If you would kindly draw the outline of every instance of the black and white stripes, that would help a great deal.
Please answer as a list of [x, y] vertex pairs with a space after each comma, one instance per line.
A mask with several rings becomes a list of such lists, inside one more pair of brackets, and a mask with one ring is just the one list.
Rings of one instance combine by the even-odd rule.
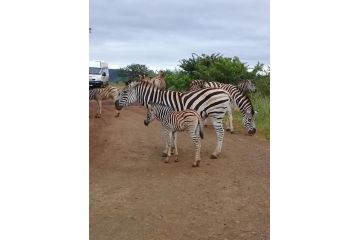
[[246, 128], [248, 132], [248, 134], [252, 135], [255, 134], [256, 130], [255, 125], [255, 112], [253, 108], [252, 104], [248, 96], [242, 91], [237, 88], [237, 87], [230, 84], [225, 84], [217, 82], [205, 82], [204, 85], [206, 87], [214, 87], [223, 89], [229, 92], [236, 104], [236, 105], [242, 113], [243, 115], [243, 124]]
[[[98, 118], [102, 117], [101, 116], [102, 104], [102, 100], [104, 100], [111, 99], [115, 101], [118, 95], [120, 90], [118, 88], [114, 87], [108, 87], [110, 86], [103, 88], [98, 88], [90, 89], [89, 92], [89, 100], [95, 100], [97, 103], [97, 112], [95, 117]], [[116, 110], [116, 117], [119, 117], [119, 112], [120, 111]]]
[[160, 90], [155, 86], [145, 82], [132, 82], [124, 88], [115, 104], [117, 109], [120, 110], [125, 106], [138, 102], [148, 108], [148, 103], [159, 103], [170, 107], [175, 111], [180, 111], [188, 109], [196, 110], [203, 119], [210, 116], [217, 135], [217, 145], [215, 150], [212, 154], [212, 158], [217, 158], [221, 151], [224, 133], [222, 121], [225, 114], [227, 111], [231, 115], [231, 98], [228, 92], [222, 89], [214, 88], [208, 88], [192, 91], [182, 93], [180, 92]]
[[198, 167], [200, 162], [200, 151], [201, 145], [200, 138], [204, 139], [203, 138], [203, 127], [201, 118], [198, 113], [194, 110], [189, 109], [181, 111], [173, 111], [170, 107], [160, 104], [156, 104], [150, 105], [149, 103], [148, 107], [146, 119], [143, 121], [146, 126], [155, 119], [159, 120], [161, 123], [163, 132], [166, 139], [165, 150], [163, 155], [167, 157], [165, 161], [167, 164], [171, 155], [172, 144], [174, 147], [174, 153], [176, 157], [176, 163], [178, 160], [177, 137], [177, 131], [188, 131], [190, 135], [195, 148], [195, 159], [192, 165], [194, 167]]
[[252, 92], [256, 92], [256, 88], [252, 81], [250, 80], [244, 80], [238, 83], [238, 89], [243, 92], [246, 93]]

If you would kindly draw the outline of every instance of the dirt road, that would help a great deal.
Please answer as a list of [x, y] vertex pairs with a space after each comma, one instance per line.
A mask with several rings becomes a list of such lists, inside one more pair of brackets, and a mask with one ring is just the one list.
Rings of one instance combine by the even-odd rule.
[[191, 167], [194, 157], [194, 150], [189, 135], [185, 133], [179, 133], [178, 139], [179, 155], [179, 162], [175, 163], [173, 159], [166, 165], [161, 156], [164, 145], [161, 138], [159, 122], [152, 122], [148, 128], [144, 126], [145, 111], [143, 107], [135, 106], [128, 107], [122, 110], [119, 118], [115, 118], [114, 104], [106, 101], [103, 105], [102, 119], [95, 118], [96, 103], [90, 103], [89, 135], [90, 141], [90, 239], [95, 240], [169, 240], [226, 239], [231, 240], [246, 239], [269, 239], [269, 141], [260, 136], [246, 136], [243, 130], [234, 134], [225, 133], [222, 153], [218, 159], [209, 159], [216, 144], [215, 131], [210, 127], [205, 129], [201, 155], [201, 165], [197, 168]]

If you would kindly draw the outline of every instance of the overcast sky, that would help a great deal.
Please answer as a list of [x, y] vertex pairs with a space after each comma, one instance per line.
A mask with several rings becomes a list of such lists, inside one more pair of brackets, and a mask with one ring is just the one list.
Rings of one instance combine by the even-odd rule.
[[153, 69], [178, 68], [179, 60], [190, 58], [192, 53], [204, 54], [220, 53], [227, 57], [238, 56], [242, 62], [247, 62], [251, 67], [258, 62], [269, 64], [269, 0], [196, 0], [180, 0], [176, 1], [164, 0], [90, 0], [90, 26], [92, 30], [90, 36], [90, 60], [103, 60], [108, 62], [111, 67], [123, 67], [133, 63], [144, 64]]

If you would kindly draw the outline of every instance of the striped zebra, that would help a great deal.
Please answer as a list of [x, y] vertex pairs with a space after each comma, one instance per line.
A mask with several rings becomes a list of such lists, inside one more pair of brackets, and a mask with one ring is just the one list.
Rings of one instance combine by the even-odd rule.
[[200, 89], [204, 88], [204, 84], [206, 82], [203, 80], [193, 80], [187, 90], [187, 91], [191, 91]]
[[191, 167], [198, 167], [200, 163], [200, 153], [201, 145], [200, 138], [204, 139], [203, 138], [203, 127], [201, 118], [198, 113], [194, 110], [189, 109], [182, 111], [173, 111], [170, 107], [160, 104], [149, 104], [146, 118], [143, 123], [147, 126], [155, 119], [159, 120], [161, 123], [164, 136], [166, 136], [166, 140], [165, 143], [166, 147], [162, 155], [166, 157], [165, 163], [168, 163], [171, 155], [172, 146], [174, 146], [174, 153], [176, 157], [175, 162], [179, 161], [178, 160], [177, 137], [177, 131], [187, 131], [190, 133], [195, 150], [195, 159]]
[[245, 93], [254, 92], [256, 92], [256, 88], [254, 84], [251, 80], [244, 80], [240, 82], [239, 82], [237, 87], [238, 87], [239, 90]]
[[175, 111], [180, 111], [188, 109], [192, 109], [197, 111], [204, 120], [208, 115], [212, 120], [213, 126], [216, 132], [217, 138], [217, 145], [210, 158], [217, 158], [221, 151], [224, 133], [222, 121], [225, 114], [227, 111], [231, 117], [231, 98], [228, 92], [222, 89], [207, 88], [183, 93], [169, 90], [159, 90], [156, 86], [143, 82], [133, 81], [127, 85], [119, 95], [119, 96], [115, 103], [116, 108], [120, 110], [125, 106], [131, 105], [138, 102], [148, 108], [148, 103], [159, 103], [170, 107]]
[[164, 77], [164, 73], [161, 71], [160, 71], [158, 76], [155, 77], [151, 79], [151, 83], [153, 84], [160, 89], [166, 89], [166, 83]]
[[152, 78], [146, 77], [144, 76], [146, 75], [139, 75], [139, 80], [145, 82], [147, 82], [153, 84], [160, 89], [166, 89], [166, 83], [164, 77], [164, 73], [161, 71], [160, 71], [158, 76]]
[[[243, 117], [242, 121], [248, 132], [248, 134], [252, 135], [256, 133], [255, 122], [255, 112], [253, 108], [252, 104], [249, 98], [245, 93], [235, 86], [230, 84], [226, 84], [217, 82], [210, 81], [212, 82], [205, 82], [204, 85], [205, 87], [216, 88], [220, 88], [225, 90], [229, 92], [235, 103], [236, 107], [238, 107], [242, 113]], [[230, 117], [228, 123], [229, 121], [229, 127], [227, 124], [227, 131], [230, 130], [232, 134], [233, 132], [233, 127], [232, 118]]]
[[[239, 90], [245, 93], [254, 92], [256, 91], [256, 88], [254, 84], [251, 80], [244, 80], [240, 82], [239, 82], [237, 86]], [[191, 91], [200, 89], [205, 87], [205, 85], [206, 81], [197, 79], [199, 80], [193, 80], [190, 85], [188, 89], [188, 91]]]
[[[95, 100], [97, 103], [97, 112], [95, 116], [96, 118], [100, 118], [101, 116], [102, 104], [102, 100], [113, 99], [111, 100], [115, 101], [120, 91], [120, 89], [113, 87], [108, 86], [104, 88], [96, 88], [89, 90], [89, 100]], [[120, 114], [118, 110], [116, 110], [116, 114], [115, 117], [119, 117], [119, 113]]]

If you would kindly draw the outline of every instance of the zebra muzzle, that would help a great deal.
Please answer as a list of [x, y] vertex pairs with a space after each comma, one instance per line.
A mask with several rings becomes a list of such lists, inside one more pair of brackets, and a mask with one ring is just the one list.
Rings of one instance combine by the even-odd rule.
[[115, 108], [118, 110], [122, 110], [123, 106], [122, 107], [119, 103], [119, 100], [116, 100], [115, 103]]
[[144, 120], [144, 125], [147, 126], [149, 125], [149, 122], [146, 120]]
[[248, 130], [248, 134], [253, 135], [256, 133], [256, 128], [255, 128]]

